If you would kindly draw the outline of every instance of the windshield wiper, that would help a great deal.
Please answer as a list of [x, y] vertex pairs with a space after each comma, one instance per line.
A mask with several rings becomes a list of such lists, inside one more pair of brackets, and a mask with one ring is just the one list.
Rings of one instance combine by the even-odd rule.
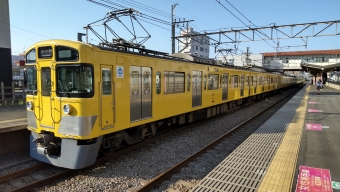
[[62, 92], [59, 93], [62, 93], [64, 97], [67, 96], [65, 97], [70, 97], [68, 93], [69, 92], [65, 92], [64, 88], [61, 82], [62, 81], [58, 81], [58, 83]]

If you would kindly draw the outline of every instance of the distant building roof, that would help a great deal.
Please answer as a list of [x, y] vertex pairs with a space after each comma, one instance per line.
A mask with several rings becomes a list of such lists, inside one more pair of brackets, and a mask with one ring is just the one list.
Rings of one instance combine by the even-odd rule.
[[299, 51], [281, 52], [271, 52], [263, 53], [261, 54], [265, 57], [275, 56], [295, 56], [312, 55], [325, 55], [336, 54], [340, 54], [340, 49], [337, 49], [333, 50], [322, 50], [304, 51]]

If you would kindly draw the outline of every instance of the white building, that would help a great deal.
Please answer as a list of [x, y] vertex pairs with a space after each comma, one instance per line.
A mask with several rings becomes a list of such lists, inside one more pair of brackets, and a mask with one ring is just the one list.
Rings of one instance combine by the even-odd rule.
[[[201, 36], [197, 36], [190, 38], [191, 37], [181, 38], [181, 41], [179, 41], [179, 48], [178, 52], [183, 53], [184, 53], [195, 56], [205, 58], [209, 58], [209, 37], [203, 35]], [[199, 33], [194, 31], [193, 28], [191, 28], [187, 30], [189, 31], [181, 31], [181, 36], [188, 34], [201, 34]]]
[[234, 55], [228, 54], [227, 56], [225, 53], [223, 57], [223, 55], [219, 55], [217, 58], [217, 60], [221, 60], [223, 64], [225, 64], [237, 66], [241, 66], [254, 65], [263, 67], [262, 66], [262, 54], [252, 54], [247, 57], [244, 53], [244, 55]]

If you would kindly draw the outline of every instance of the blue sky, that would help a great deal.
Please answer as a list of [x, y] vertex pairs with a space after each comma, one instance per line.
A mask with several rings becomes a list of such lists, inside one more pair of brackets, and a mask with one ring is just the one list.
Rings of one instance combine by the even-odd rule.
[[[230, 28], [239, 29], [246, 28], [245, 24], [253, 25], [237, 11], [239, 11], [254, 24], [257, 26], [266, 26], [274, 23], [280, 25], [328, 21], [340, 20], [340, 0], [252, 0], [131, 0], [96, 0], [94, 1], [115, 7], [120, 6], [133, 8], [144, 14], [169, 22], [171, 22], [171, 5], [177, 3], [175, 10], [175, 16], [179, 18], [184, 18], [187, 20], [196, 20], [190, 24], [197, 31], [206, 31], [210, 32], [220, 30], [229, 30]], [[9, 0], [10, 12], [12, 53], [16, 55], [22, 52], [36, 42], [48, 39], [61, 39], [76, 40], [78, 32], [84, 32], [86, 31], [82, 28], [88, 24], [103, 18], [107, 12], [113, 10], [85, 0], [37, 0], [31, 1], [13, 0]], [[307, 45], [307, 50], [303, 45], [306, 43], [300, 39], [277, 40], [271, 41], [242, 42], [238, 44], [233, 44], [223, 45], [219, 48], [238, 48], [237, 54], [240, 54], [250, 47], [250, 52], [256, 54], [263, 52], [274, 52], [278, 41], [280, 44], [280, 51], [340, 49], [340, 35], [336, 36], [320, 37], [308, 38]], [[159, 26], [140, 21], [151, 37], [144, 45], [149, 49], [170, 53], [171, 51], [171, 26], [147, 20]], [[114, 21], [110, 25], [120, 36], [129, 40], [132, 36], [127, 36], [126, 30], [123, 30], [122, 25]], [[335, 33], [337, 29], [333, 26], [325, 30], [325, 33]], [[98, 43], [94, 35], [90, 32], [90, 43], [96, 44]], [[146, 34], [140, 28], [136, 28], [137, 36], [145, 36]], [[210, 58], [216, 55], [212, 46], [210, 49]], [[311, 30], [305, 31], [300, 34], [311, 34]], [[125, 17], [121, 19], [129, 26], [130, 26]], [[315, 31], [326, 26], [321, 26], [314, 29]], [[225, 9], [229, 9], [234, 15], [233, 15]], [[178, 27], [175, 32], [180, 33]], [[340, 26], [338, 26], [338, 34], [340, 31]], [[283, 31], [289, 33], [290, 29]], [[266, 31], [269, 36], [270, 31]], [[237, 10], [233, 9], [232, 4]], [[301, 28], [295, 30], [301, 30]]]

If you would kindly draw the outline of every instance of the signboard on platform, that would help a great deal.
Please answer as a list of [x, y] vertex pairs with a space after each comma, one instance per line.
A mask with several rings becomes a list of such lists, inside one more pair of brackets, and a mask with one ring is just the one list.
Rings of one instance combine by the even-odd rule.
[[319, 112], [323, 112], [323, 110], [313, 109], [308, 109], [308, 112], [316, 113]]
[[314, 124], [306, 123], [306, 130], [309, 130], [322, 131], [322, 128], [321, 124]]
[[304, 166], [300, 166], [299, 171], [298, 179], [296, 187], [296, 192], [309, 192], [313, 191], [328, 192], [332, 192], [332, 183], [331, 179], [330, 170], [326, 169], [316, 168]]

